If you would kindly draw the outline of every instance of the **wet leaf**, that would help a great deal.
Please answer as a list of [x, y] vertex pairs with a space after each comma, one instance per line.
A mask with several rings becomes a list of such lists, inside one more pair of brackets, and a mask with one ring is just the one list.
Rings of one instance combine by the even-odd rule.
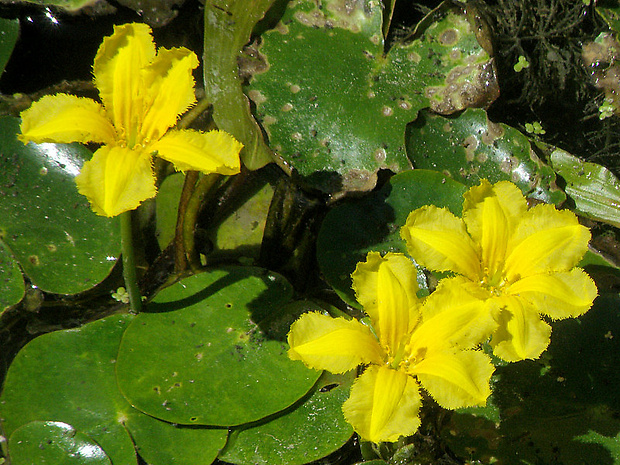
[[565, 190], [575, 203], [575, 212], [593, 219], [607, 223], [620, 228], [620, 183], [614, 174], [604, 167], [595, 163], [585, 162], [574, 156], [560, 149], [555, 149], [550, 156], [551, 164], [558, 174], [564, 178], [566, 182]]
[[19, 302], [24, 295], [25, 289], [24, 280], [20, 269], [17, 263], [12, 256], [10, 252], [0, 240], [0, 316], [6, 308]]
[[469, 109], [459, 115], [454, 117], [444, 117], [427, 113], [421, 113], [417, 121], [409, 126], [407, 132], [407, 150], [416, 168], [437, 170], [450, 175], [454, 179], [468, 186], [478, 185], [481, 179], [487, 179], [492, 183], [502, 180], [512, 181], [519, 186], [525, 195], [550, 203], [558, 204], [565, 200], [565, 194], [555, 186], [555, 172], [540, 160], [534, 151], [528, 138], [517, 130], [504, 124], [491, 122], [483, 109]]
[[25, 146], [15, 138], [19, 128], [19, 119], [5, 117], [0, 119], [0, 163], [3, 168], [0, 172], [0, 236], [32, 282], [42, 290], [62, 294], [74, 294], [93, 287], [106, 277], [116, 262], [120, 246], [117, 220], [97, 216], [90, 208], [87, 199], [78, 193], [74, 180], [80, 169], [84, 160], [90, 158], [90, 152], [78, 144], [29, 144]]
[[394, 175], [383, 188], [361, 200], [347, 202], [331, 210], [324, 219], [317, 242], [317, 256], [320, 268], [326, 280], [347, 303], [357, 306], [351, 286], [350, 275], [354, 270], [358, 262], [364, 260], [368, 251], [393, 252], [407, 252], [404, 242], [400, 237], [400, 230], [410, 212], [424, 205], [432, 204], [447, 208], [459, 216], [462, 210], [463, 194], [466, 190], [465, 186], [436, 171], [422, 170], [414, 170]]
[[224, 461], [236, 464], [300, 465], [317, 460], [341, 448], [353, 434], [353, 428], [345, 421], [342, 411], [342, 405], [348, 397], [353, 376], [346, 377], [324, 374], [310, 396], [287, 410], [272, 420], [245, 428], [233, 429], [226, 447], [219, 458]]
[[125, 465], [137, 464], [132, 437], [138, 451], [151, 465], [209, 465], [226, 441], [227, 431], [220, 429], [186, 429], [150, 417], [133, 408], [119, 392], [115, 371], [117, 354], [122, 334], [133, 317], [129, 315], [113, 315], [78, 328], [48, 333], [33, 340], [19, 352], [9, 369], [0, 399], [0, 415], [5, 434], [10, 435], [19, 427], [33, 421], [46, 421], [52, 419], [67, 423], [89, 436], [100, 445], [113, 462]]
[[47, 464], [52, 465], [112, 465], [110, 459], [103, 450], [94, 440], [84, 433], [75, 430], [72, 426], [65, 423], [52, 421], [35, 421], [26, 424], [17, 429], [11, 436], [9, 442], [9, 448], [11, 452], [11, 464], [16, 465]]
[[336, 0], [322, 2], [320, 7], [313, 1], [299, 0], [290, 3], [278, 27], [264, 34], [260, 51], [268, 65], [262, 73], [255, 75], [247, 92], [257, 105], [257, 115], [269, 137], [270, 145], [289, 168], [298, 172], [309, 186], [328, 193], [371, 190], [375, 186], [377, 170], [387, 169], [397, 172], [410, 168], [404, 144], [405, 125], [416, 118], [417, 111], [428, 106], [439, 112], [451, 113], [472, 105], [484, 105], [496, 97], [493, 63], [476, 39], [465, 16], [451, 13], [428, 27], [420, 37], [409, 44], [396, 44], [384, 55], [382, 5], [376, 1], [347, 2]]
[[260, 129], [251, 115], [248, 101], [242, 90], [238, 62], [243, 46], [247, 44], [253, 29], [256, 24], [264, 15], [274, 0], [206, 0], [205, 7], [204, 35], [205, 39], [203, 59], [204, 78], [206, 97], [213, 105], [213, 118], [218, 127], [235, 136], [245, 146], [240, 155], [244, 165], [251, 170], [258, 169], [273, 160], [271, 152], [265, 143]]
[[270, 324], [291, 297], [292, 289], [282, 277], [259, 268], [237, 267], [210, 271], [187, 278], [159, 293], [144, 313], [137, 316], [123, 337], [116, 367], [120, 389], [132, 405], [151, 416], [178, 424], [231, 426], [258, 420], [288, 407], [306, 394], [318, 378], [318, 373], [304, 367], [302, 363], [289, 360], [285, 341], [271, 338]]

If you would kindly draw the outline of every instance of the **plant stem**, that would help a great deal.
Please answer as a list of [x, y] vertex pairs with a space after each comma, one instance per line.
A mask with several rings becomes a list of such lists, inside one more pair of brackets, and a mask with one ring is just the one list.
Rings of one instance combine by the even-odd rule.
[[136, 314], [140, 312], [142, 307], [141, 295], [137, 281], [137, 276], [133, 243], [132, 211], [127, 211], [120, 214], [121, 228], [121, 246], [123, 266], [123, 275], [126, 289], [129, 295], [131, 312]]

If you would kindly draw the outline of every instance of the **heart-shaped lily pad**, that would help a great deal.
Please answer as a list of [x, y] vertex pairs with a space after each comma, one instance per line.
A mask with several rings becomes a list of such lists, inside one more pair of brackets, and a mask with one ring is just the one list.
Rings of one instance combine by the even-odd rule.
[[292, 295], [292, 288], [282, 277], [259, 268], [234, 267], [210, 271], [190, 277], [160, 292], [143, 313], [136, 317], [123, 336], [116, 367], [120, 389], [132, 405], [151, 416], [178, 424], [231, 426], [255, 421], [287, 408], [307, 393], [320, 374], [288, 359], [286, 343], [271, 333], [270, 326]]
[[418, 110], [429, 106], [436, 111], [449, 113], [491, 101], [497, 96], [492, 60], [477, 42], [473, 29], [464, 15], [449, 12], [410, 44], [394, 44], [386, 54], [384, 50], [382, 4], [374, 0], [353, 2], [296, 0], [291, 2], [277, 27], [264, 35], [260, 51], [267, 63], [267, 71], [255, 75], [247, 93], [256, 103], [258, 116], [269, 137], [270, 145], [290, 168], [298, 172], [311, 187], [330, 193], [371, 190], [375, 186], [377, 170], [388, 169], [397, 172], [410, 168], [404, 144], [405, 125], [416, 118]]
[[0, 187], [0, 237], [16, 258], [24, 271], [34, 284], [43, 290], [61, 294], [74, 294], [93, 287], [106, 277], [116, 262], [120, 246], [117, 220], [97, 216], [90, 208], [87, 199], [78, 193], [74, 178], [79, 172], [83, 162], [92, 155], [80, 144], [23, 144], [15, 138], [19, 131], [19, 120], [11, 117], [0, 118]]
[[[153, 418], [133, 408], [119, 392], [115, 372], [117, 354], [122, 334], [133, 317], [129, 315], [113, 315], [78, 328], [48, 333], [33, 340], [19, 352], [9, 369], [0, 399], [0, 416], [5, 434], [12, 435], [19, 428], [31, 422], [52, 420], [67, 423], [94, 440], [110, 458], [112, 462], [126, 465], [137, 464], [134, 446], [145, 460], [151, 465], [209, 465], [226, 442], [227, 433], [226, 429], [183, 428]], [[41, 463], [32, 458], [29, 463]]]

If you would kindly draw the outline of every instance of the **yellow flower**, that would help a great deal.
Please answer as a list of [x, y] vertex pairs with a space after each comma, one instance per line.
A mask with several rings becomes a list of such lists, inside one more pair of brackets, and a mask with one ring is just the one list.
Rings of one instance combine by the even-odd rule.
[[394, 442], [401, 436], [413, 434], [421, 424], [418, 414], [421, 402], [420, 383], [441, 406], [451, 409], [485, 403], [490, 392], [489, 381], [494, 368], [485, 354], [470, 349], [486, 338], [496, 325], [479, 299], [466, 288], [452, 290], [453, 307], [446, 313], [440, 305], [423, 306], [417, 296], [416, 269], [410, 260], [402, 254], [389, 253], [384, 257], [372, 251], [365, 262], [359, 263], [352, 276], [357, 298], [369, 317], [372, 328], [358, 321], [332, 317], [316, 312], [304, 314], [292, 325], [288, 338], [290, 359], [303, 361], [308, 367], [338, 373], [349, 371], [361, 364], [369, 365], [352, 386], [350, 397], [342, 406], [345, 417], [363, 439], [375, 442]]
[[208, 173], [234, 174], [240, 171], [239, 152], [243, 146], [231, 136], [223, 131], [168, 130], [176, 123], [178, 117], [196, 102], [192, 72], [199, 64], [196, 55], [186, 48], [160, 49], [156, 51], [149, 25], [133, 23], [114, 27], [114, 34], [104, 39], [95, 57], [93, 68], [94, 81], [103, 105], [90, 99], [64, 94], [43, 97], [22, 114], [20, 141], [67, 143], [72, 142], [93, 142], [103, 144], [83, 166], [76, 180], [79, 192], [88, 198], [94, 211], [98, 214], [111, 217], [136, 208], [140, 203], [156, 194], [155, 180], [151, 165], [153, 154], [173, 163], [177, 170], [193, 169]]
[[[579, 224], [575, 215], [569, 211], [558, 211], [553, 205], [538, 205], [528, 210], [526, 199], [515, 185], [509, 182], [499, 182], [493, 185], [484, 179], [478, 187], [472, 187], [464, 196], [463, 219], [457, 217], [445, 209], [428, 205], [411, 212], [401, 233], [413, 258], [425, 268], [436, 271], [452, 271], [460, 275], [442, 280], [442, 289], [467, 285], [475, 285], [490, 308], [496, 308], [495, 316], [499, 325], [490, 340], [495, 354], [505, 360], [512, 361], [538, 357], [548, 347], [551, 329], [541, 318], [541, 314], [555, 319], [579, 316], [590, 308], [598, 291], [591, 278], [581, 269], [575, 266], [587, 250], [590, 234], [587, 228]], [[443, 291], [432, 293], [431, 298], [441, 300]]]

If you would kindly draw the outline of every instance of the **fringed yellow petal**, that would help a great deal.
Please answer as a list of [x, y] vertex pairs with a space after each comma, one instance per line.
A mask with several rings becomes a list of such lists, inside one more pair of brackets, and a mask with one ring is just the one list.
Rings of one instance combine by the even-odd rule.
[[342, 373], [350, 370], [363, 363], [382, 363], [384, 355], [378, 342], [369, 329], [357, 320], [347, 320], [343, 318], [335, 318], [315, 312], [302, 315], [292, 326], [288, 335], [289, 357], [293, 360], [302, 360], [308, 367], [320, 370], [327, 370], [333, 373]]
[[568, 272], [561, 272], [530, 276], [516, 282], [506, 291], [513, 295], [517, 295], [531, 303], [535, 310], [554, 319], [560, 319], [579, 316], [586, 312], [591, 306], [598, 293], [597, 288], [593, 280], [580, 268], [576, 268]]
[[371, 366], [356, 380], [352, 387], [350, 397], [343, 405], [343, 411], [345, 418], [353, 427], [362, 439], [376, 443], [385, 442], [395, 442], [402, 436], [409, 436], [416, 432], [420, 425], [419, 410], [421, 403], [421, 398], [418, 386], [414, 379], [403, 372], [390, 369], [384, 366]]
[[489, 381], [495, 369], [488, 356], [478, 351], [458, 351], [453, 353], [449, 352], [438, 353], [428, 357], [410, 369], [411, 373], [416, 375], [422, 385], [441, 407], [453, 409], [477, 405], [484, 405], [491, 392]]
[[228, 175], [237, 174], [240, 170], [240, 162], [239, 153], [243, 145], [237, 141], [229, 134], [223, 131], [216, 130], [205, 133], [189, 130], [176, 131], [172, 129], [158, 141], [150, 145], [147, 149], [156, 151], [158, 156], [173, 163], [177, 170], [194, 170], [201, 171], [206, 174], [213, 173]]
[[75, 178], [79, 193], [87, 197], [94, 211], [99, 215], [111, 217], [126, 211], [135, 209], [142, 201], [152, 197], [156, 194], [155, 180], [152, 171], [150, 157], [125, 148], [104, 146], [94, 153], [92, 159], [84, 164], [80, 174]]
[[148, 95], [147, 88], [144, 83], [142, 69], [149, 65], [155, 56], [156, 52], [151, 33], [151, 29], [147, 24], [131, 23], [114, 27], [114, 33], [104, 39], [95, 57], [93, 68], [95, 84], [99, 91], [101, 99], [118, 132], [123, 132], [122, 136], [128, 143], [130, 149], [136, 142], [138, 127], [143, 118], [145, 109], [144, 97]]
[[369, 316], [382, 345], [396, 351], [405, 335], [411, 331], [419, 319], [419, 301], [416, 295], [418, 289], [416, 268], [408, 257], [402, 254], [388, 253], [383, 257], [377, 252], [369, 252], [365, 262], [359, 262], [352, 275], [353, 285], [358, 300], [363, 306], [365, 311]]
[[553, 205], [538, 205], [527, 212], [518, 226], [509, 245], [505, 269], [508, 279], [513, 280], [535, 274], [556, 271], [566, 271], [574, 267], [586, 252], [590, 236], [589, 230], [578, 223], [576, 216], [570, 211], [557, 211]]
[[116, 137], [115, 129], [107, 118], [102, 106], [90, 99], [78, 97], [66, 94], [57, 94], [53, 96], [45, 96], [33, 103], [31, 107], [21, 113], [21, 134], [18, 138], [25, 143], [31, 141], [37, 143], [51, 142], [58, 143], [83, 142], [111, 143]]
[[144, 77], [145, 87], [143, 92], [149, 96], [139, 138], [140, 140], [155, 141], [162, 137], [167, 130], [175, 124], [179, 115], [183, 113], [196, 102], [194, 88], [195, 82], [191, 71], [199, 65], [197, 57], [193, 52], [185, 48], [175, 48], [171, 50], [160, 48], [152, 64], [144, 70]]
[[537, 359], [547, 347], [550, 341], [551, 327], [541, 319], [537, 312], [520, 298], [516, 297], [503, 297], [497, 299], [503, 309], [498, 318], [499, 327], [492, 337], [491, 344], [495, 355], [506, 361], [511, 362], [527, 359]]
[[410, 349], [413, 357], [418, 357], [418, 354], [431, 354], [454, 348], [469, 349], [488, 339], [497, 326], [494, 316], [494, 302], [477, 286], [461, 276], [453, 278], [448, 278], [441, 280], [436, 290], [426, 299], [422, 308], [423, 322], [414, 332], [411, 338]]
[[492, 186], [488, 181], [483, 180], [479, 186], [471, 188], [464, 196], [463, 219], [472, 238], [480, 245], [483, 264], [488, 275], [493, 276], [500, 270], [505, 260], [507, 244], [516, 226], [523, 215], [527, 210], [527, 202], [518, 187], [507, 181], [499, 182]]
[[401, 230], [401, 235], [406, 242], [409, 254], [419, 263], [430, 270], [441, 271], [454, 271], [464, 275], [473, 280], [478, 279], [480, 271], [480, 259], [475, 244], [467, 233], [464, 222], [444, 208], [440, 209], [434, 206], [424, 206], [410, 213], [404, 226]]

